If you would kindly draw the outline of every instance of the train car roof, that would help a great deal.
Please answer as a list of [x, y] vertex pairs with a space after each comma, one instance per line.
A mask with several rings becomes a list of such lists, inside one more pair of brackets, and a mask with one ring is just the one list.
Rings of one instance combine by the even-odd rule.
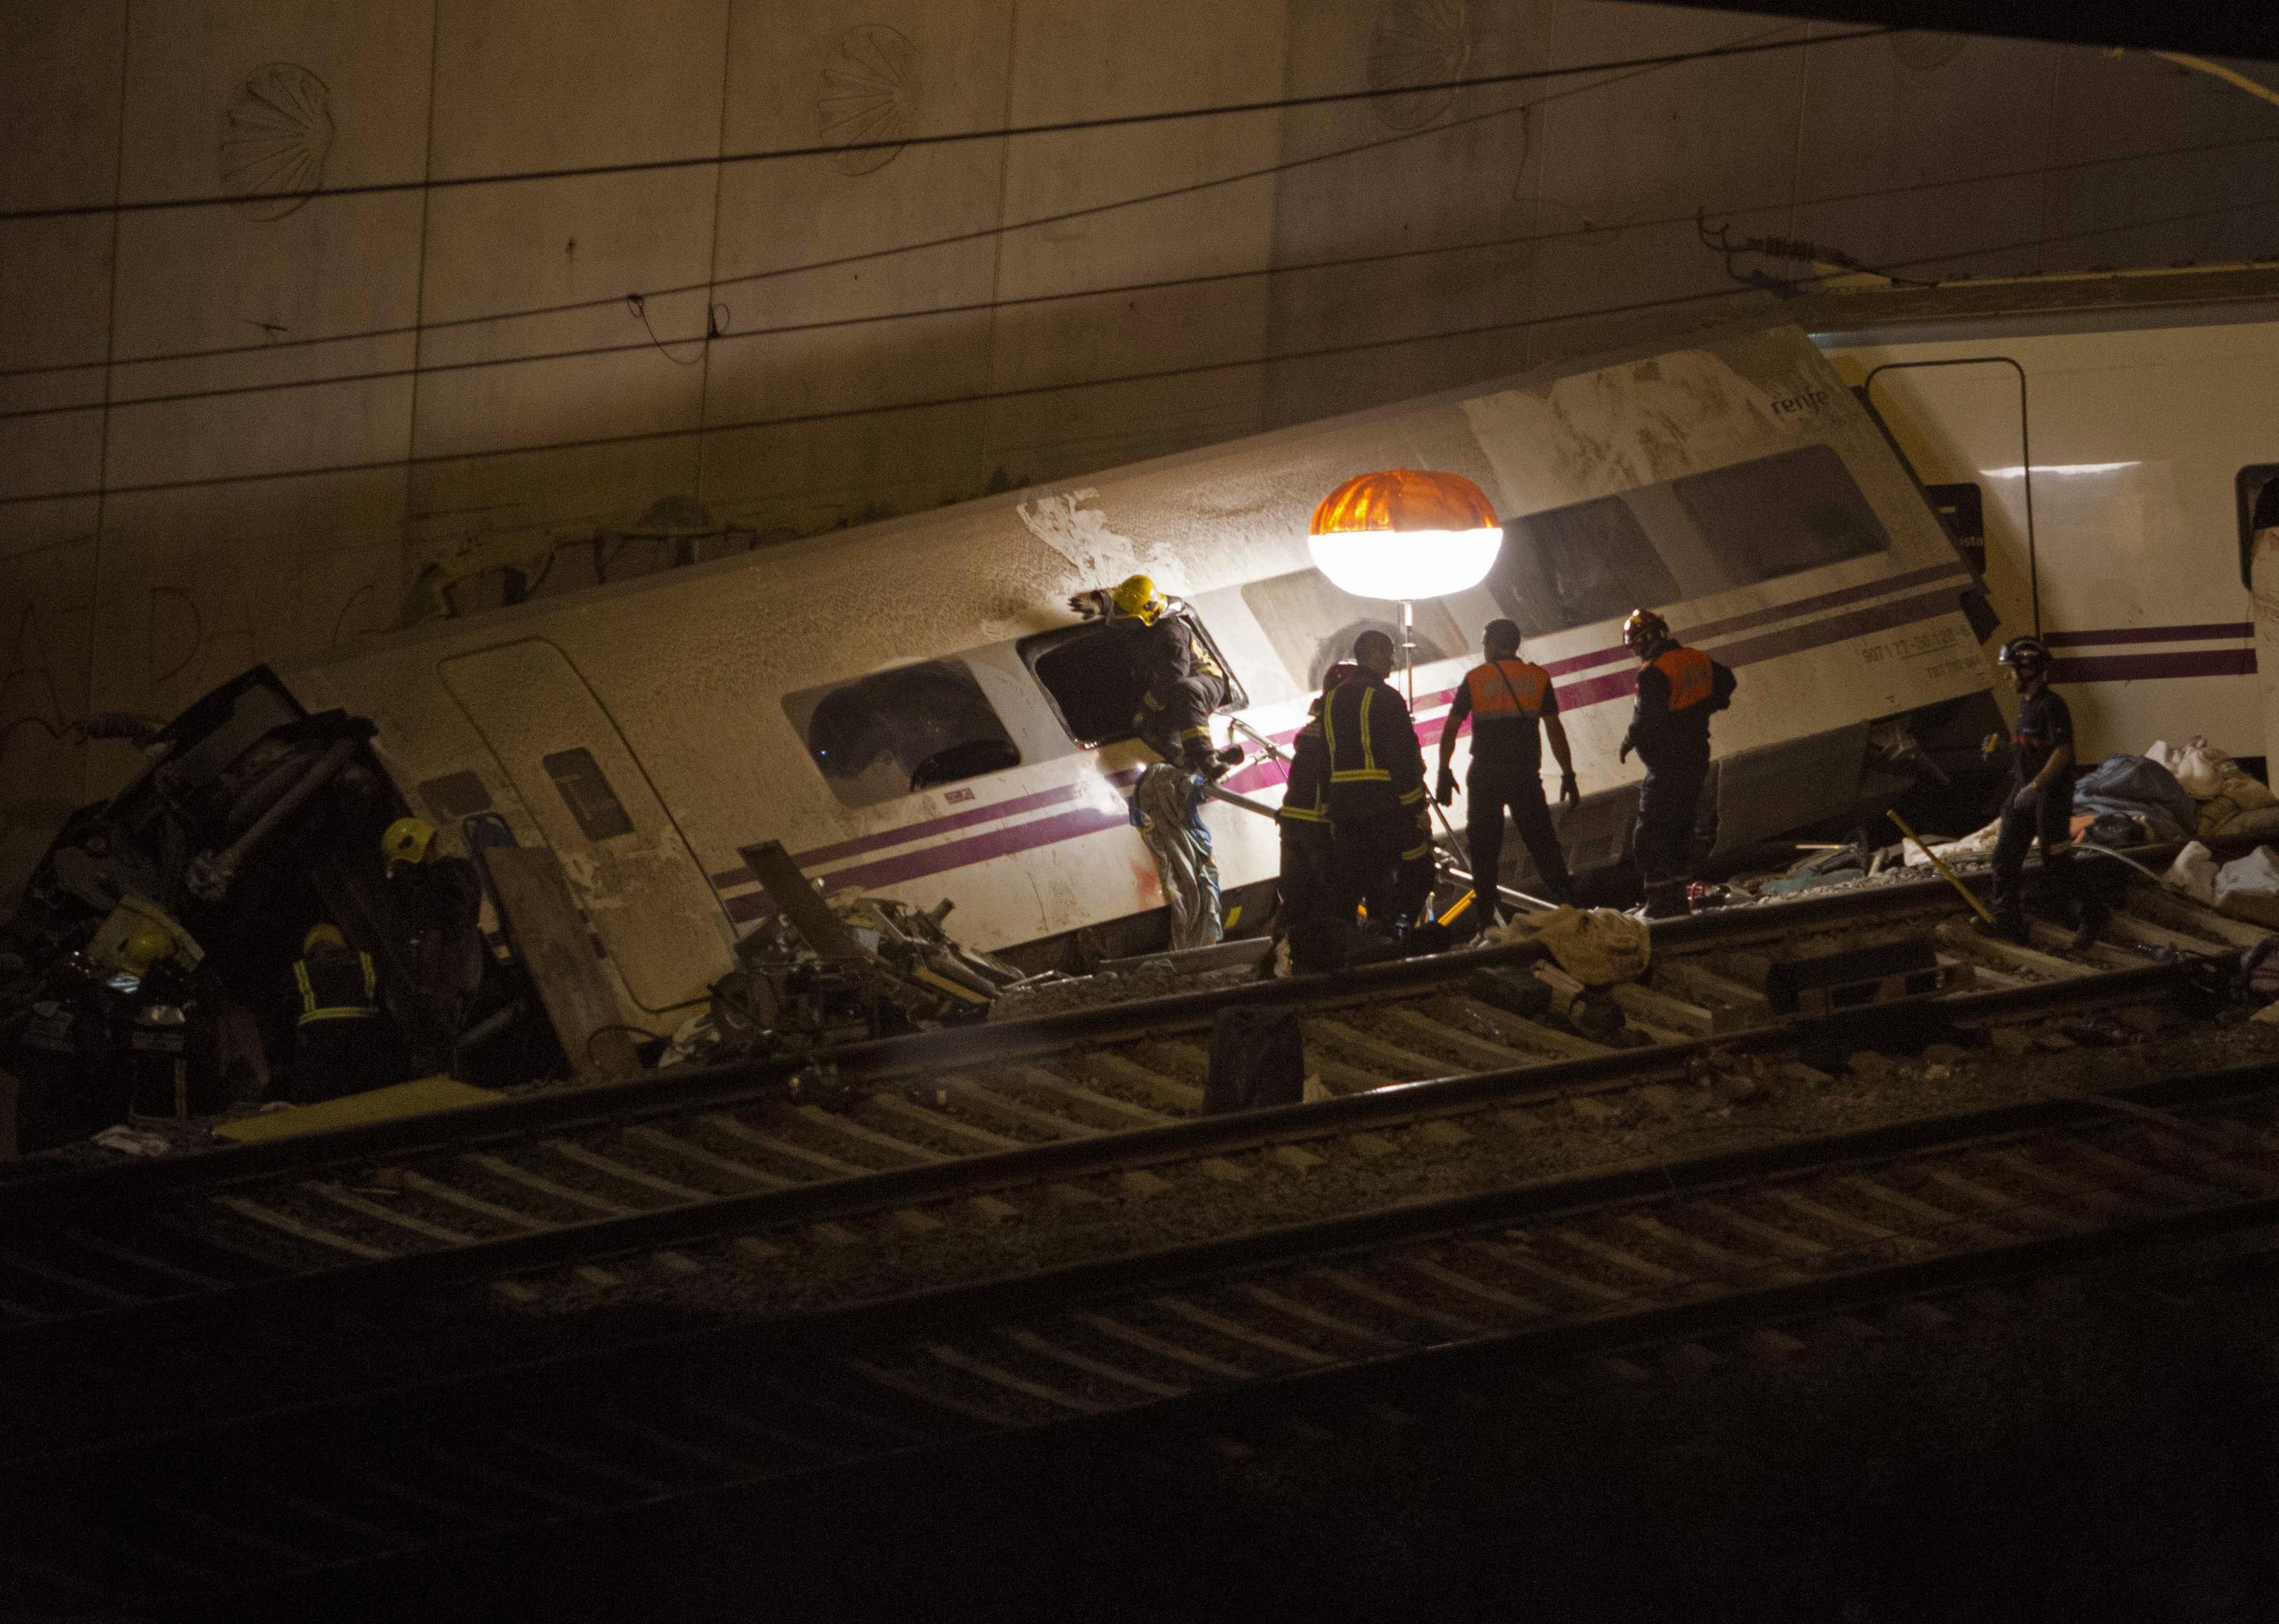
[[2222, 324], [2279, 318], [2279, 260], [2233, 265], [2117, 271], [1960, 280], [1923, 287], [1876, 287], [1822, 292], [1775, 305], [1777, 319], [1799, 325], [1825, 348], [2014, 333], [2082, 332], [2143, 326]]

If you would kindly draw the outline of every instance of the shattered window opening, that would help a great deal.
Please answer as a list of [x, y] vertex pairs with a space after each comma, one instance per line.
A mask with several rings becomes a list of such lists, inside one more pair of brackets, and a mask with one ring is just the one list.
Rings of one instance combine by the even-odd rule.
[[2252, 589], [2254, 537], [2258, 531], [2279, 526], [2279, 463], [2246, 465], [2234, 478], [2239, 519], [2240, 571], [2243, 586]]
[[[1132, 723], [1140, 708], [1147, 684], [1123, 632], [1097, 621], [1031, 636], [1017, 644], [1017, 652], [1047, 696], [1070, 738], [1088, 748], [1102, 747], [1137, 737]], [[1232, 665], [1191, 605], [1186, 613], [1199, 652], [1207, 651], [1227, 675], [1228, 693], [1216, 714], [1238, 713], [1250, 701]]]
[[962, 660], [947, 659], [900, 666], [850, 682], [787, 695], [783, 708], [816, 766], [842, 804], [865, 806], [1018, 766], [1021, 754], [971, 670]]
[[633, 824], [592, 754], [581, 746], [541, 757], [541, 764], [556, 785], [578, 825], [589, 841], [596, 842], [633, 832]]

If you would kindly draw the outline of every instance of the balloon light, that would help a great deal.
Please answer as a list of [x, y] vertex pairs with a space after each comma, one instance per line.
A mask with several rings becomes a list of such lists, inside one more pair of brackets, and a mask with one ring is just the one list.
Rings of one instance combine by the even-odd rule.
[[1361, 475], [1346, 481], [1318, 505], [1312, 517], [1309, 548], [1315, 564], [1339, 588], [1353, 596], [1405, 602], [1451, 594], [1478, 585], [1493, 565], [1504, 537], [1490, 504], [1477, 485], [1459, 474], [1427, 471], [1397, 470]]

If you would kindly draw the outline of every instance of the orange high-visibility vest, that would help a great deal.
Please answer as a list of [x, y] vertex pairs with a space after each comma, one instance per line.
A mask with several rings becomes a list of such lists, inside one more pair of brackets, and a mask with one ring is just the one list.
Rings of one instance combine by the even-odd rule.
[[1669, 709], [1673, 713], [1711, 700], [1714, 691], [1714, 663], [1707, 654], [1694, 648], [1681, 646], [1669, 648], [1650, 663], [1667, 678], [1669, 688]]
[[1544, 668], [1515, 657], [1477, 666], [1467, 674], [1466, 681], [1475, 723], [1493, 716], [1523, 716], [1532, 719], [1540, 715], [1544, 698], [1550, 686], [1550, 675]]

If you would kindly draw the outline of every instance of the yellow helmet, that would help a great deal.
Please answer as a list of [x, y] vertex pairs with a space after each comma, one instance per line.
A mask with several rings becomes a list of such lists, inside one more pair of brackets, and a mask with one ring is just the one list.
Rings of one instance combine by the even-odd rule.
[[304, 936], [303, 949], [304, 956], [320, 945], [339, 947], [345, 947], [344, 936], [338, 927], [329, 923], [321, 922], [310, 928]]
[[404, 816], [395, 820], [388, 825], [380, 840], [380, 850], [387, 866], [392, 868], [398, 863], [419, 863], [425, 861], [436, 831], [430, 823], [416, 816]]
[[155, 965], [173, 955], [176, 943], [169, 931], [153, 921], [144, 920], [133, 927], [120, 948], [119, 955], [120, 966], [127, 973], [141, 977]]
[[1158, 591], [1151, 577], [1136, 573], [1121, 583], [1112, 593], [1112, 602], [1116, 614], [1139, 619], [1143, 624], [1153, 625], [1169, 606]]

